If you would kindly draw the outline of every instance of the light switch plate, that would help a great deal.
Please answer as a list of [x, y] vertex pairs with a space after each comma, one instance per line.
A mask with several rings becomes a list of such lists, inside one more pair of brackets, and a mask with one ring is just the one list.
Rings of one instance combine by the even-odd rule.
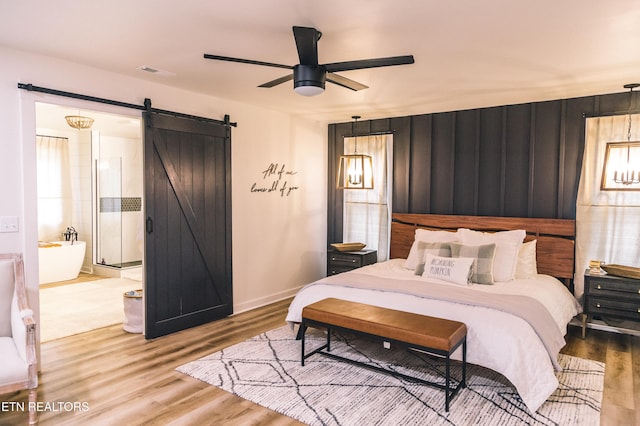
[[0, 217], [0, 232], [2, 233], [19, 232], [18, 220], [18, 216], [7, 216], [3, 217]]

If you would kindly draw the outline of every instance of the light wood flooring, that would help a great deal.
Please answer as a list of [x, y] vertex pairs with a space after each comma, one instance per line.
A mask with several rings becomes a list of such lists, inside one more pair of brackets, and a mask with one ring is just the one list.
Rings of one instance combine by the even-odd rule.
[[[298, 422], [175, 371], [178, 366], [244, 340], [267, 330], [283, 325], [290, 299], [178, 333], [148, 341], [138, 334], [130, 334], [123, 331], [121, 326], [112, 326], [42, 344], [42, 371], [37, 401], [86, 403], [88, 410], [76, 412], [42, 412], [39, 424], [46, 425], [244, 425], [294, 425]], [[586, 339], [582, 340], [580, 327], [570, 327], [566, 346], [562, 352], [572, 355], [606, 362], [605, 387], [602, 408], [602, 425], [640, 425], [640, 338], [595, 330], [588, 330]], [[28, 415], [18, 412], [0, 412], [0, 424], [26, 424]], [[1, 396], [0, 401], [27, 402], [26, 392]]]
[[111, 278], [94, 274], [80, 272], [77, 278], [70, 280], [42, 284], [39, 288], [42, 289], [58, 287], [73, 284], [98, 280], [107, 278]]

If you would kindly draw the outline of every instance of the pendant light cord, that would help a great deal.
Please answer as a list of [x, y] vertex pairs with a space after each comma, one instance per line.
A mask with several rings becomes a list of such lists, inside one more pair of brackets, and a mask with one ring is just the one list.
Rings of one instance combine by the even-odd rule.
[[361, 116], [360, 116], [355, 115], [351, 117], [355, 120], [354, 121], [352, 124], [352, 133], [354, 136], [354, 155], [357, 155], [357, 143], [358, 139], [357, 134], [354, 130], [357, 126], [357, 120], [361, 118]]

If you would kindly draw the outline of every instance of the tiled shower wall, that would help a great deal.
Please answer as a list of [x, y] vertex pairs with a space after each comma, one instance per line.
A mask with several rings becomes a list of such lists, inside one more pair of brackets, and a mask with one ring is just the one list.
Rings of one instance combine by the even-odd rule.
[[74, 131], [70, 134], [69, 141], [69, 150], [72, 186], [73, 202], [72, 218], [68, 225], [74, 227], [78, 233], [78, 239], [86, 242], [86, 247], [85, 256], [82, 267], [82, 272], [92, 272], [92, 248], [93, 244], [92, 219], [92, 182], [91, 178], [92, 168], [91, 145], [91, 131]]

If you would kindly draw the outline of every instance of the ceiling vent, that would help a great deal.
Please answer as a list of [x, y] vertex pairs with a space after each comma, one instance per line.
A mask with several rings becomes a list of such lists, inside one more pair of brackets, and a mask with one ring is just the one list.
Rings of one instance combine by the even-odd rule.
[[144, 65], [141, 66], [136, 69], [150, 73], [167, 77], [174, 76], [176, 74], [165, 70], [159, 69], [152, 67]]

